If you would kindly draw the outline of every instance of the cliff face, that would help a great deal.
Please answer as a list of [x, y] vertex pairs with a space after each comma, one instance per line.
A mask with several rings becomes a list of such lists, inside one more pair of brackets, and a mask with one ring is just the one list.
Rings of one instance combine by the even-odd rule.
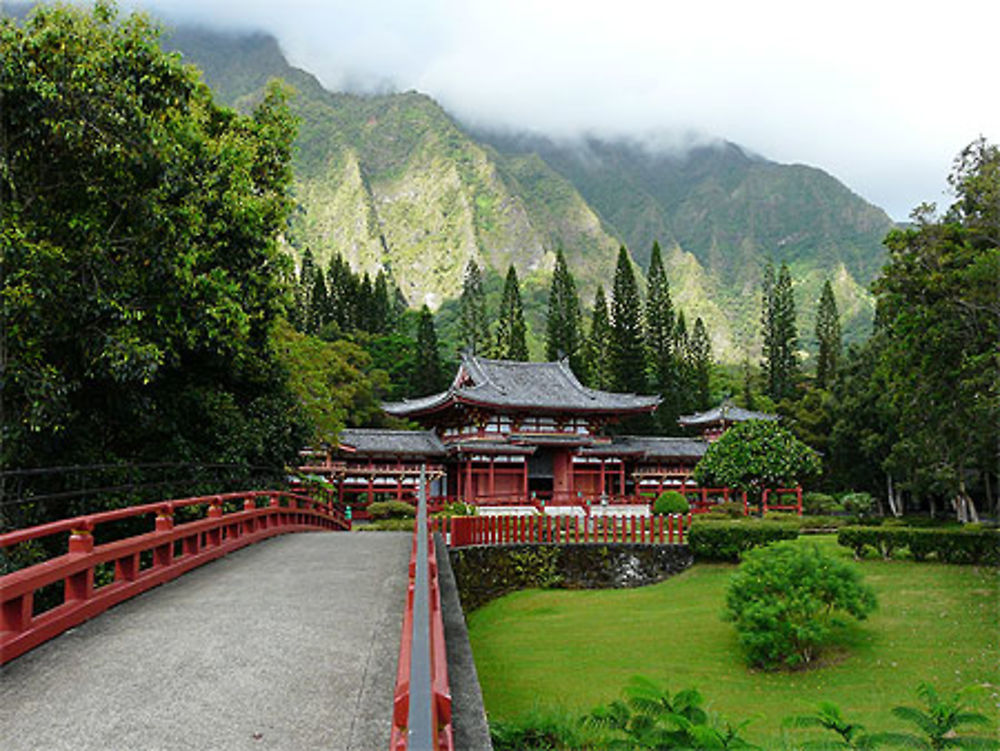
[[567, 145], [541, 138], [468, 132], [429, 97], [414, 92], [365, 97], [325, 91], [312, 75], [289, 66], [272, 36], [236, 36], [180, 29], [167, 42], [204, 71], [205, 79], [223, 101], [238, 107], [249, 103], [271, 77], [282, 77], [299, 90], [293, 107], [301, 122], [295, 163], [297, 211], [287, 237], [293, 254], [308, 247], [323, 266], [335, 252], [344, 255], [357, 271], [389, 270], [411, 306], [429, 305], [433, 309], [458, 296], [469, 258], [502, 276], [513, 263], [522, 279], [528, 320], [537, 328], [544, 316], [544, 298], [557, 248], [563, 248], [585, 305], [591, 304], [597, 284], [610, 288], [619, 244], [629, 247], [640, 269], [646, 266], [654, 238], [662, 245], [676, 305], [685, 310], [689, 320], [702, 315], [710, 329], [717, 358], [733, 361], [757, 350], [759, 272], [766, 257], [789, 262], [796, 280], [800, 328], [808, 345], [819, 288], [826, 277], [833, 279], [847, 334], [866, 332], [873, 304], [865, 288], [882, 263], [881, 239], [892, 225], [888, 217], [820, 169], [776, 164], [724, 142], [676, 154], [652, 150], [633, 142], [589, 140]]

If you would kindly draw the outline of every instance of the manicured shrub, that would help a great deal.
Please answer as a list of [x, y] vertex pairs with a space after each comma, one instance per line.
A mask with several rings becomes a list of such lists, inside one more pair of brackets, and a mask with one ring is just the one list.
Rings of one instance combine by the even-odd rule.
[[478, 507], [473, 504], [467, 504], [461, 501], [457, 501], [446, 505], [439, 511], [431, 515], [436, 518], [442, 518], [460, 516], [474, 516], [478, 515]]
[[680, 514], [687, 513], [690, 509], [689, 503], [683, 494], [677, 491], [665, 491], [656, 498], [653, 510], [655, 514]]
[[383, 501], [372, 503], [366, 508], [371, 519], [375, 520], [390, 519], [411, 519], [415, 517], [416, 510], [414, 506], [408, 503], [399, 501]]
[[401, 531], [412, 532], [414, 525], [414, 519], [396, 518], [386, 518], [373, 521], [370, 524], [360, 525], [355, 528], [361, 531]]
[[861, 492], [844, 495], [841, 499], [841, 505], [847, 513], [859, 518], [871, 515], [875, 505], [873, 497], [869, 493]]
[[841, 508], [836, 499], [832, 496], [824, 493], [816, 492], [807, 492], [803, 494], [803, 513], [811, 515], [826, 515], [838, 510]]
[[934, 556], [940, 562], [957, 564], [1000, 565], [1000, 531], [988, 529], [943, 528], [881, 527], [867, 527], [854, 526], [841, 529], [838, 534], [838, 543], [853, 550], [855, 558], [861, 558], [871, 549], [888, 559], [907, 548], [914, 561], [924, 561]]
[[742, 518], [745, 516], [743, 503], [735, 501], [728, 501], [718, 504], [713, 507], [713, 512], [721, 514], [734, 519]]
[[790, 668], [809, 663], [832, 641], [840, 613], [863, 619], [875, 608], [874, 591], [861, 580], [860, 574], [851, 566], [822, 553], [817, 546], [787, 541], [746, 553], [738, 571], [731, 579], [727, 592], [725, 618], [734, 622], [750, 665], [767, 669]]
[[697, 560], [723, 561], [738, 562], [742, 554], [753, 548], [766, 545], [781, 540], [795, 539], [798, 535], [798, 525], [754, 520], [728, 521], [704, 521], [698, 516], [688, 534], [687, 540], [692, 553]]

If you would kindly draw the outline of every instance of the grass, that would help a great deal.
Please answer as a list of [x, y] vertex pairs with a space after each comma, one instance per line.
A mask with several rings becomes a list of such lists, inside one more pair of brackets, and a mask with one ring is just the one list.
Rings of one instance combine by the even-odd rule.
[[[767, 749], [786, 746], [780, 721], [788, 715], [812, 712], [820, 699], [837, 703], [850, 721], [859, 722], [872, 731], [905, 729], [889, 712], [899, 704], [918, 705], [916, 686], [925, 680], [945, 694], [970, 684], [991, 684], [989, 696], [978, 709], [1000, 721], [1000, 572], [993, 569], [874, 559], [857, 564], [878, 595], [879, 608], [867, 621], [848, 625], [821, 667], [802, 672], [765, 673], [746, 668], [732, 625], [721, 620], [725, 589], [734, 565], [699, 565], [661, 584], [630, 590], [549, 591], [531, 590], [510, 594], [468, 615], [469, 632], [488, 715], [507, 722], [527, 713], [543, 711], [584, 713], [617, 697], [631, 675], [644, 674], [673, 691], [694, 686], [705, 696], [709, 709], [733, 721], [754, 718], [745, 736]], [[850, 558], [850, 552], [836, 545], [834, 536], [808, 537], [834, 555]], [[793, 731], [795, 740], [811, 737], [804, 731]]]

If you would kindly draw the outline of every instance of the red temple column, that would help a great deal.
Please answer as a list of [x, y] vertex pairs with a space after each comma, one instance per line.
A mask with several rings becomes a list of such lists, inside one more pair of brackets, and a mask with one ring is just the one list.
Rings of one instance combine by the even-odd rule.
[[489, 462], [489, 471], [488, 492], [491, 497], [495, 497], [495, 457], [491, 455]]

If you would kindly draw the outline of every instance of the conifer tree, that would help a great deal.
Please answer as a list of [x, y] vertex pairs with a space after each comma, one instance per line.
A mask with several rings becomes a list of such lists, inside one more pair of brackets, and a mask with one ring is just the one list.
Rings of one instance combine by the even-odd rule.
[[416, 354], [412, 379], [412, 386], [414, 395], [422, 396], [437, 392], [441, 387], [443, 370], [439, 352], [437, 336], [432, 314], [425, 304], [421, 309], [418, 320], [416, 346]]
[[662, 432], [674, 432], [680, 411], [680, 406], [677, 399], [677, 386], [678, 370], [677, 355], [673, 346], [675, 318], [667, 277], [663, 266], [661, 250], [658, 242], [654, 242], [650, 258], [646, 312], [646, 346], [648, 351], [650, 376], [653, 387], [663, 398], [655, 416]]
[[831, 283], [828, 278], [824, 283], [822, 290], [817, 313], [815, 332], [818, 343], [818, 349], [816, 383], [819, 388], [828, 388], [836, 378], [837, 364], [842, 347], [841, 332], [838, 310]]
[[798, 342], [795, 307], [790, 273], [787, 265], [783, 263], [775, 280], [773, 266], [769, 260], [765, 266], [762, 287], [763, 368], [768, 396], [777, 401], [792, 395], [798, 371], [798, 359], [797, 350]]
[[460, 312], [459, 327], [462, 347], [470, 349], [474, 353], [486, 354], [489, 350], [489, 324], [486, 308], [486, 299], [480, 270], [475, 260], [471, 258], [466, 267], [463, 282], [463, 288], [459, 302]]
[[694, 409], [701, 411], [709, 408], [709, 388], [712, 357], [711, 350], [711, 339], [701, 317], [697, 317], [694, 325], [690, 342], [690, 355], [691, 371], [693, 380], [692, 387], [693, 403]]
[[326, 276], [328, 301], [328, 320], [335, 323], [343, 333], [349, 331], [355, 327], [356, 315], [357, 291], [358, 283], [347, 262], [339, 253], [335, 253], [331, 258]]
[[599, 285], [596, 290], [590, 331], [585, 346], [584, 368], [585, 382], [594, 389], [608, 389], [611, 384], [609, 353], [610, 327], [607, 304], [603, 287]]
[[611, 335], [609, 345], [609, 355], [612, 385], [615, 390], [638, 393], [646, 390], [645, 365], [646, 361], [641, 318], [641, 303], [628, 252], [625, 247], [621, 245], [614, 279], [613, 296], [611, 303]]
[[580, 366], [582, 343], [580, 308], [575, 282], [567, 266], [562, 250], [558, 249], [549, 297], [546, 333], [546, 359], [553, 361], [559, 359], [561, 354], [569, 358], [571, 368], [575, 373], [580, 372]]
[[522, 301], [520, 296], [518, 280], [515, 268], [511, 265], [508, 271], [503, 291], [498, 319], [497, 332], [493, 354], [497, 359], [528, 361], [528, 353], [526, 341], [526, 326], [524, 318]]
[[673, 345], [677, 374], [675, 397], [679, 413], [686, 413], [692, 411], [695, 407], [694, 388], [694, 376], [690, 348], [691, 344], [684, 311], [679, 310], [676, 317], [673, 336]]
[[356, 328], [369, 332], [373, 330], [373, 307], [374, 293], [372, 281], [370, 275], [365, 271], [357, 288], [355, 309], [356, 315], [354, 324]]
[[310, 316], [310, 303], [316, 267], [310, 248], [306, 248], [303, 252], [295, 293], [294, 315], [292, 323], [301, 331], [307, 331]]
[[392, 301], [390, 295], [390, 286], [388, 278], [384, 270], [379, 268], [374, 282], [371, 313], [372, 317], [372, 333], [383, 333], [390, 327], [393, 310]]

